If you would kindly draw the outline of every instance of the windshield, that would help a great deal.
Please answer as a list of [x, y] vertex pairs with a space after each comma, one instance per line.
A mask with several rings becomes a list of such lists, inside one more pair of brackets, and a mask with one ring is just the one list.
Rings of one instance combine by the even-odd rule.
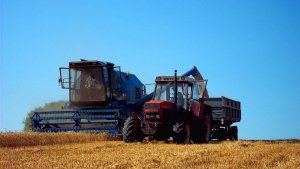
[[170, 85], [172, 83], [158, 83], [160, 84], [156, 84], [154, 95], [154, 100], [160, 100], [171, 101], [174, 99], [170, 97], [173, 96], [174, 96], [174, 92], [173, 87], [174, 86]]
[[[203, 95], [206, 88], [206, 84], [207, 82], [206, 80], [202, 80], [204, 81], [190, 83], [184, 82], [186, 83], [180, 83], [180, 81], [177, 85], [177, 87], [178, 95], [177, 93], [178, 100], [185, 100], [186, 98], [193, 99], [198, 99], [203, 98]], [[168, 82], [170, 83], [157, 83], [155, 88], [154, 95], [154, 100], [174, 101], [174, 87], [173, 82]]]
[[[170, 83], [157, 83], [156, 86], [154, 94], [154, 100], [175, 101], [174, 100], [174, 87], [173, 83], [169, 82]], [[178, 91], [177, 89], [178, 93], [177, 97], [183, 97], [183, 98], [187, 97], [191, 97], [191, 85], [189, 90], [187, 87], [187, 83], [178, 83], [177, 85]], [[187, 93], [190, 92], [189, 94]]]
[[[105, 101], [106, 97], [105, 92], [105, 88], [103, 84], [104, 80], [103, 79], [102, 72], [102, 68], [98, 67], [93, 67], [89, 68], [85, 67], [86, 68], [71, 68], [70, 71], [70, 82], [71, 80], [70, 87], [70, 98], [72, 102], [78, 102], [99, 101]], [[106, 78], [108, 77], [103, 77]]]

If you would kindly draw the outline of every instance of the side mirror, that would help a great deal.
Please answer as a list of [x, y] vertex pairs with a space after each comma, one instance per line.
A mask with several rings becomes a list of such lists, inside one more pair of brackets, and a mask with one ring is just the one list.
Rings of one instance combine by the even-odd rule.
[[59, 86], [63, 85], [62, 84], [62, 79], [60, 77], [58, 80]]
[[146, 87], [147, 86], [143, 85], [142, 90], [142, 96], [145, 96], [146, 94]]

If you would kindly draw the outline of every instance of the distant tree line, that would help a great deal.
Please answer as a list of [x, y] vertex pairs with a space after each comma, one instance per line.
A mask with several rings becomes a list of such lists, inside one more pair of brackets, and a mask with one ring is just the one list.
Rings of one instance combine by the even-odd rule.
[[39, 111], [52, 111], [61, 110], [63, 106], [68, 102], [62, 100], [60, 101], [59, 101], [47, 103], [44, 106], [36, 108], [28, 113], [24, 121], [23, 122], [24, 126], [23, 130], [26, 131], [30, 131], [32, 128], [31, 118], [34, 113], [34, 112]]

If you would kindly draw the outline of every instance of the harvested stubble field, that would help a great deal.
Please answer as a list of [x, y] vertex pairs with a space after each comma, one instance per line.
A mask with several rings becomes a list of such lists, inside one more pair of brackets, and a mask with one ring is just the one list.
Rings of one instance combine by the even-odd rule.
[[162, 142], [140, 143], [134, 143], [126, 144], [121, 141], [103, 134], [67, 133], [0, 133], [0, 167], [3, 168], [286, 168], [288, 169], [300, 167], [300, 140], [268, 141], [240, 141], [232, 142], [228, 141], [215, 143], [183, 145], [167, 144]]

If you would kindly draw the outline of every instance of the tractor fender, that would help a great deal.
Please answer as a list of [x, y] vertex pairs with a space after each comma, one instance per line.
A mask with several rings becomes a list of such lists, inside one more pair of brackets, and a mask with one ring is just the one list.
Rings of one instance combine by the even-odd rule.
[[189, 105], [190, 105], [189, 110], [189, 111], [193, 112], [193, 120], [202, 119], [203, 117], [203, 112], [204, 108], [202, 103], [198, 101], [191, 99]]

